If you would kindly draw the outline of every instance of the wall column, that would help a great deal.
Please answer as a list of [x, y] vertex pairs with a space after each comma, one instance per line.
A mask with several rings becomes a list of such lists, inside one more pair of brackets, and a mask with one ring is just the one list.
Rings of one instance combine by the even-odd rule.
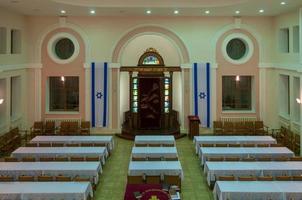
[[41, 89], [42, 89], [41, 83], [42, 85], [42, 65], [39, 66], [34, 69], [35, 83], [35, 89], [34, 87], [35, 93], [35, 98], [36, 106], [34, 118], [35, 121], [41, 121], [41, 115], [42, 117], [41, 110], [41, 103], [42, 99], [41, 97], [42, 93]]
[[85, 72], [85, 119], [86, 121], [90, 121], [91, 117], [91, 68], [89, 63], [84, 63], [83, 65]]

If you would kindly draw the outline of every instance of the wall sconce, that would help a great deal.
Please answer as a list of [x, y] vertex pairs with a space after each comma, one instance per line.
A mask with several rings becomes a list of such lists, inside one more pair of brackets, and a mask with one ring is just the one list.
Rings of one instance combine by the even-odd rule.
[[3, 98], [0, 98], [0, 105], [3, 104], [4, 100]]
[[63, 76], [61, 76], [61, 81], [64, 82], [65, 81], [65, 77]]
[[296, 98], [296, 102], [299, 104], [301, 104], [301, 99], [300, 98]]
[[237, 75], [235, 80], [238, 82], [239, 80], [240, 82], [240, 77], [241, 76]]

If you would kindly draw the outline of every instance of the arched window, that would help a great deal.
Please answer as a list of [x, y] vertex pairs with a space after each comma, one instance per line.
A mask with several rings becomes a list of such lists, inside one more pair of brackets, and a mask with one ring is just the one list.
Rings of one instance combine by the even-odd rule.
[[148, 48], [145, 52], [140, 58], [138, 62], [138, 66], [164, 66], [164, 62], [162, 57], [161, 56], [157, 51], [156, 49], [152, 48]]

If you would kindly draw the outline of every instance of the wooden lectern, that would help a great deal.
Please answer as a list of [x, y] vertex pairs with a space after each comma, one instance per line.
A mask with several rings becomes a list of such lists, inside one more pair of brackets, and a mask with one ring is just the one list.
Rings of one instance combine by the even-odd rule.
[[198, 136], [199, 134], [199, 128], [200, 120], [198, 116], [194, 116], [190, 115], [192, 116], [188, 116], [189, 124], [189, 131], [188, 135], [191, 140], [192, 138], [193, 140], [194, 136]]

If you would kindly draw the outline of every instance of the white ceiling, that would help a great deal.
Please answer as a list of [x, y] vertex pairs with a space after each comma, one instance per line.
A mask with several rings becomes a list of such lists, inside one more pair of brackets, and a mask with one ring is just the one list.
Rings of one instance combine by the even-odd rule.
[[[302, 7], [302, 0], [0, 0], [0, 7], [14, 11], [26, 15], [31, 15], [56, 16], [60, 15], [60, 10], [66, 10], [66, 16], [90, 16], [89, 10], [96, 10], [96, 16], [141, 16], [146, 15], [147, 10], [152, 10], [151, 16], [173, 16], [173, 10], [179, 10], [179, 16], [204, 16], [206, 9], [210, 11], [209, 16], [233, 16], [237, 15], [242, 16], [274, 16], [295, 10]], [[265, 13], [259, 13], [259, 9], [263, 9]], [[241, 14], [234, 14], [238, 9]], [[283, 1], [287, 3], [284, 5], [279, 4]]]

